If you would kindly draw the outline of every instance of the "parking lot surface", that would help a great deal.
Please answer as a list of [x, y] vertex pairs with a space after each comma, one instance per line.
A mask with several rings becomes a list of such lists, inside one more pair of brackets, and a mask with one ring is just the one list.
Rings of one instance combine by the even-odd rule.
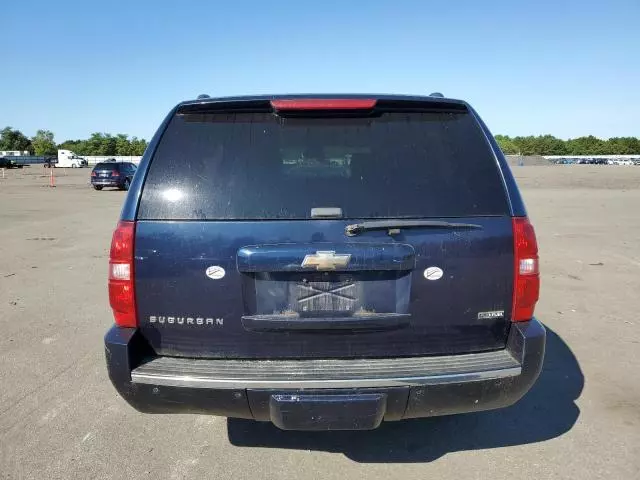
[[542, 375], [531, 392], [515, 406], [499, 411], [385, 424], [373, 432], [296, 433], [279, 431], [272, 425], [204, 416], [139, 414], [121, 400], [107, 378], [101, 337], [113, 321], [107, 300], [106, 279], [109, 243], [125, 193], [114, 190], [93, 191], [88, 184], [90, 169], [55, 169], [57, 187], [49, 189], [48, 171], [38, 167], [7, 171], [0, 184], [0, 479], [137, 478], [170, 479], [189, 478], [280, 479], [319, 478], [548, 479], [640, 479], [640, 167], [575, 166], [513, 167], [541, 244], [542, 293], [536, 316], [548, 327], [547, 355]]

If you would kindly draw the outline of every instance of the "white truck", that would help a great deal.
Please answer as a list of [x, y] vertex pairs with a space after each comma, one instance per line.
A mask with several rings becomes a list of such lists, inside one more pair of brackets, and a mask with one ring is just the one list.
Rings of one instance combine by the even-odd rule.
[[77, 155], [73, 152], [69, 150], [58, 150], [58, 160], [54, 167], [71, 168], [80, 168], [88, 165], [87, 160]]

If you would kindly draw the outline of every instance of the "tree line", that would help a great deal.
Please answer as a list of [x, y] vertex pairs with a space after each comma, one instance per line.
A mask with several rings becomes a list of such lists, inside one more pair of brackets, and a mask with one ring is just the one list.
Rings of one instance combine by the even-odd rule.
[[511, 137], [503, 135], [495, 135], [496, 140], [505, 154], [518, 155], [623, 155], [640, 154], [640, 139], [633, 137], [614, 137], [604, 141], [594, 136], [589, 136], [563, 140], [550, 135], [534, 136], [521, 136]]
[[[35, 136], [30, 138], [9, 126], [0, 131], [0, 150], [12, 150], [27, 151], [35, 155], [55, 155], [58, 149], [68, 149], [79, 155], [116, 156], [142, 155], [147, 146], [146, 140], [124, 134], [113, 135], [105, 133], [93, 133], [88, 140], [67, 140], [56, 145], [53, 132], [46, 130], [38, 130]], [[505, 154], [519, 155], [613, 155], [640, 154], [640, 139], [633, 137], [616, 137], [605, 140], [592, 136], [563, 140], [550, 135], [534, 136], [521, 136], [511, 137], [504, 135], [496, 135], [496, 140]]]
[[50, 130], [38, 130], [34, 136], [30, 138], [26, 136], [20, 131], [10, 127], [6, 127], [0, 131], [0, 151], [27, 151], [33, 155], [43, 156], [56, 155], [58, 149], [65, 149], [70, 150], [79, 155], [92, 156], [139, 156], [143, 154], [147, 146], [147, 140], [131, 137], [125, 134], [112, 135], [107, 133], [94, 133], [86, 140], [67, 140], [59, 144], [55, 142], [54, 135]]

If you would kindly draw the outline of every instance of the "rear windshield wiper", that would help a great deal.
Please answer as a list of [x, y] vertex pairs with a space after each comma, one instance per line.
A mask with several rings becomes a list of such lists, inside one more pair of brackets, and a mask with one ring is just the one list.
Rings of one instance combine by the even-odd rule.
[[378, 230], [389, 229], [389, 235], [395, 235], [400, 233], [400, 229], [405, 228], [421, 228], [444, 229], [480, 229], [484, 228], [480, 224], [460, 223], [454, 223], [443, 221], [421, 220], [381, 220], [377, 221], [371, 221], [355, 224], [347, 225], [344, 233], [348, 236], [354, 236], [369, 230]]

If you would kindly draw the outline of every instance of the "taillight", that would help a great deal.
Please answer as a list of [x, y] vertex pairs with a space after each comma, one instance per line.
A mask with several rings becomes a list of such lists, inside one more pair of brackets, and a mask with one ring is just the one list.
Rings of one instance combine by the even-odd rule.
[[301, 98], [296, 99], [277, 99], [271, 101], [271, 105], [276, 111], [297, 110], [347, 110], [372, 109], [377, 103], [377, 99], [362, 99], [358, 98], [354, 99], [327, 99], [311, 98], [307, 99]]
[[92, 171], [91, 174], [92, 177], [96, 177], [97, 175], [95, 171]]
[[120, 176], [119, 172], [114, 170], [113, 172], [112, 170], [111, 176], [114, 177], [118, 177]]
[[532, 225], [526, 217], [512, 218], [514, 241], [514, 263], [515, 265], [512, 322], [527, 321], [532, 318], [536, 303], [539, 297], [540, 282], [539, 269], [538, 248], [535, 233]]
[[123, 327], [137, 327], [134, 281], [134, 251], [135, 223], [128, 221], [120, 221], [113, 234], [110, 252], [109, 265], [109, 275], [108, 284], [110, 305], [113, 311], [116, 324]]

